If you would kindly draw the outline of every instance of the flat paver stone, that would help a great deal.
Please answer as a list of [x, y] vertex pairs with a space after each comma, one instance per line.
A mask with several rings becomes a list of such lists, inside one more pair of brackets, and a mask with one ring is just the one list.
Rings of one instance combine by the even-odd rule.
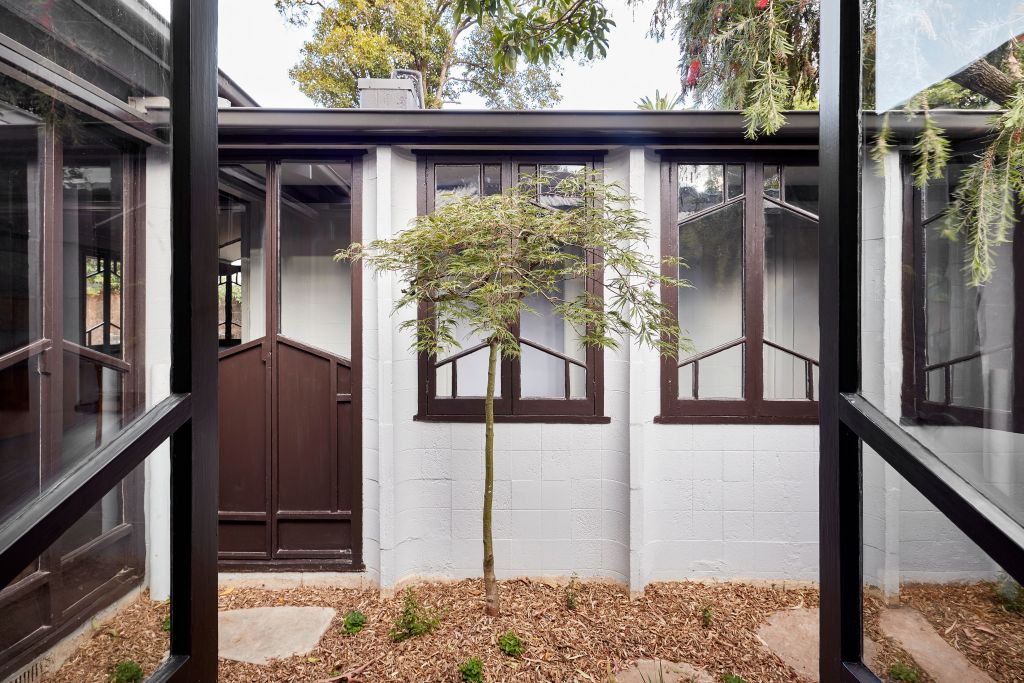
[[993, 679], [966, 659], [963, 654], [948, 644], [935, 630], [923, 615], [915, 609], [906, 606], [894, 609], [886, 609], [880, 613], [879, 624], [883, 633], [896, 640], [937, 683], [992, 683]]
[[646, 683], [650, 681], [659, 681], [659, 662], [664, 676], [664, 683], [715, 683], [714, 679], [706, 672], [687, 663], [675, 663], [663, 660], [646, 660], [640, 660], [616, 675], [616, 683]]
[[[802, 677], [815, 681], [819, 681], [819, 608], [799, 608], [782, 610], [772, 614], [759, 628], [757, 634], [764, 645], [773, 652]], [[870, 639], [865, 638], [864, 643], [865, 659], [870, 667], [878, 658], [878, 645]]]
[[315, 648], [336, 614], [334, 609], [323, 607], [308, 607], [280, 606], [222, 611], [218, 613], [218, 648], [220, 657], [255, 664], [266, 664], [272, 659], [289, 657], [308, 653]]

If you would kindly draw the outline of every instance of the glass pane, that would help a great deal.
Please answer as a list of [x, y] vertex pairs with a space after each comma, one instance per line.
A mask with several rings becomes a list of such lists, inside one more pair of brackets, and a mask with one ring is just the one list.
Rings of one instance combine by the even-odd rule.
[[[1013, 140], [1015, 133], [991, 113], [1013, 105], [1007, 90], [984, 86], [990, 76], [1014, 89], [1021, 84], [1016, 37], [1024, 33], [1024, 18], [1018, 0], [948, 3], [939, 11], [936, 2], [862, 1], [865, 39], [861, 199], [861, 305], [862, 393], [984, 495], [1018, 521], [1024, 521], [1021, 455], [1024, 451], [1024, 407], [1019, 360], [1024, 307], [1020, 282], [1022, 199], [1007, 183], [1007, 148], [1000, 140]], [[917, 188], [913, 176], [928, 175], [927, 188]], [[949, 152], [925, 157], [921, 152], [941, 146]], [[984, 131], [971, 127], [978, 121], [989, 121], [992, 128]], [[908, 115], [913, 115], [913, 127], [898, 131]]]
[[281, 165], [281, 212], [279, 265], [281, 334], [345, 358], [351, 356], [351, 264], [332, 260], [335, 252], [351, 244], [351, 166], [347, 163], [324, 164], [286, 163]]
[[483, 192], [484, 196], [502, 193], [501, 172], [502, 168], [500, 164], [486, 164], [483, 169]]
[[[586, 364], [586, 350], [580, 342], [581, 334], [573, 327], [553, 312], [554, 304], [545, 297], [534, 295], [527, 298], [524, 303], [531, 310], [523, 312], [520, 322], [520, 334], [521, 338], [582, 363]], [[565, 383], [566, 361], [547, 352], [522, 344], [520, 394], [524, 398], [565, 398]], [[560, 283], [558, 291], [551, 294], [554, 301], [572, 301], [585, 294], [585, 285], [581, 278]], [[586, 370], [570, 363], [570, 375], [572, 366], [584, 371]], [[570, 390], [573, 381], [570, 376]]]
[[764, 195], [777, 199], [781, 199], [780, 167], [776, 165], [765, 164], [763, 172], [764, 180]]
[[566, 210], [581, 207], [582, 199], [575, 197], [568, 197], [554, 191], [558, 184], [563, 180], [581, 171], [586, 167], [582, 164], [562, 164], [556, 165], [544, 164], [539, 166], [539, 175], [548, 179], [547, 182], [542, 183], [538, 195], [538, 202], [541, 206], [552, 209]]
[[818, 311], [818, 228], [817, 223], [786, 209], [765, 203], [764, 338], [793, 353], [788, 353], [768, 346], [764, 346], [764, 397], [770, 399], [806, 399], [807, 365], [799, 356], [817, 360], [819, 344]]
[[124, 174], [121, 152], [98, 142], [66, 149], [63, 173], [63, 315], [64, 339], [117, 358], [124, 357], [121, 341], [122, 323], [122, 284], [121, 275], [124, 258]]
[[680, 269], [680, 277], [689, 280], [693, 286], [679, 289], [679, 323], [684, 335], [691, 339], [698, 353], [705, 351], [743, 336], [743, 270], [744, 202], [738, 202], [685, 223], [679, 227], [679, 255], [689, 267]]
[[818, 168], [814, 166], [786, 166], [784, 170], [784, 201], [787, 203], [814, 214], [818, 214]]
[[[744, 397], [744, 354], [745, 344], [740, 344], [691, 364], [698, 375], [698, 399], [738, 399]], [[692, 393], [688, 387], [680, 386], [680, 398], [692, 397]]]
[[[14, 654], [20, 666], [45, 653], [46, 676], [39, 680], [75, 681], [142, 680], [112, 677], [117, 665], [137, 664], [145, 676], [153, 673], [167, 655], [171, 625], [168, 620], [170, 578], [169, 494], [169, 456], [166, 442], [132, 473], [116, 485], [10, 585], [17, 588], [0, 596], [0, 652], [13, 654], [17, 644], [32, 643], [35, 647], [26, 654]], [[83, 621], [83, 631], [60, 643], [53, 630], [70, 619]], [[126, 592], [139, 587], [143, 589], [133, 597], [122, 599]], [[106, 608], [116, 602], [113, 611]]]
[[863, 540], [865, 663], [882, 680], [944, 680], [939, 676], [955, 667], [962, 681], [1016, 680], [1024, 675], [1024, 662], [1019, 655], [1024, 643], [1024, 593], [1005, 571], [872, 450], [865, 448], [863, 459]]
[[41, 477], [40, 450], [40, 375], [37, 371], [38, 356], [0, 369], [0, 523], [19, 510], [22, 504], [36, 497], [39, 493]]
[[726, 168], [726, 176], [727, 198], [731, 199], [744, 194], [744, 165], [728, 165]]
[[[26, 120], [21, 124], [0, 125], [0, 139], [4, 152], [0, 159], [0, 355], [15, 350], [41, 337], [41, 240], [39, 196], [33, 191], [39, 181], [37, 128], [32, 118], [22, 113]], [[0, 120], [12, 119], [17, 112], [6, 108], [0, 95]], [[10, 81], [0, 74], [0, 88], [7, 87]]]
[[126, 103], [132, 98], [166, 96], [170, 94], [170, 55], [169, 26], [166, 19], [145, 2], [80, 2], [73, 0], [50, 0], [43, 2], [17, 0], [0, 2], [0, 25], [5, 33], [35, 52]]
[[481, 168], [478, 164], [466, 165], [456, 165], [438, 164], [434, 166], [435, 184], [435, 208], [439, 208], [445, 204], [464, 196], [471, 196], [480, 194], [480, 182]]
[[218, 336], [221, 348], [226, 348], [261, 337], [265, 334], [266, 319], [264, 241], [266, 201], [265, 190], [265, 166], [261, 164], [223, 166], [220, 170], [220, 187], [218, 209], [218, 261], [219, 267], [218, 290]]
[[695, 396], [693, 384], [693, 371], [694, 367], [691, 363], [678, 368], [678, 398], [683, 399], [693, 399]]
[[121, 429], [138, 407], [129, 404], [129, 397], [125, 395], [125, 378], [127, 371], [122, 367], [109, 365], [104, 360], [84, 357], [72, 351], [64, 351], [63, 386], [64, 403], [63, 407], [62, 470], [66, 471], [95, 449], [109, 442]]
[[678, 169], [678, 219], [682, 220], [691, 215], [722, 203], [724, 199], [723, 174], [723, 165], [679, 164]]
[[[435, 396], [439, 398], [452, 397], [484, 397], [486, 394], [489, 348], [483, 347], [456, 360], [437, 366], [435, 383], [436, 387]], [[441, 363], [482, 343], [484, 339], [463, 326], [456, 326], [454, 334], [460, 345], [438, 359]], [[501, 396], [501, 360], [499, 359], [496, 369], [495, 397]]]

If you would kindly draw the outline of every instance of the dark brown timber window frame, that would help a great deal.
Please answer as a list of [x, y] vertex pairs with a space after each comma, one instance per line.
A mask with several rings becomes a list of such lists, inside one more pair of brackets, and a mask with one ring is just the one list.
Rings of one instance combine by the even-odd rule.
[[[816, 424], [818, 420], [818, 402], [813, 400], [770, 400], [763, 397], [763, 348], [769, 346], [790, 354], [807, 364], [807, 395], [814, 395], [812, 367], [818, 367], [818, 360], [797, 353], [764, 339], [764, 298], [765, 230], [764, 207], [769, 203], [782, 207], [817, 223], [819, 217], [780, 199], [767, 199], [764, 192], [764, 166], [778, 164], [784, 175], [786, 166], [813, 166], [818, 163], [815, 152], [739, 151], [735, 152], [663, 154], [661, 168], [661, 249], [664, 256], [677, 256], [679, 247], [678, 192], [678, 169], [680, 165], [744, 165], [744, 193], [737, 198], [707, 209], [721, 208], [734, 201], [744, 201], [743, 278], [743, 333], [740, 339], [684, 359], [664, 355], [661, 360], [661, 411], [654, 422], [666, 424], [727, 424], [736, 423], [759, 424]], [[679, 399], [679, 366], [693, 363], [738, 344], [744, 344], [743, 399], [706, 399], [698, 398]], [[662, 286], [662, 300], [674, 316], [678, 317], [678, 289], [668, 286]], [[677, 277], [676, 267], [663, 263], [662, 275]], [[784, 178], [780, 175], [780, 188], [785, 187]]]
[[[593, 423], [609, 423], [609, 418], [604, 415], [603, 392], [603, 352], [596, 347], [586, 347], [586, 398], [522, 398], [521, 393], [520, 359], [500, 359], [500, 396], [493, 401], [496, 422]], [[463, 153], [425, 155], [418, 158], [418, 213], [423, 216], [435, 209], [435, 167], [439, 165], [479, 165], [482, 176], [484, 165], [501, 165], [501, 188], [503, 193], [512, 187], [512, 178], [519, 178], [522, 167], [539, 165], [582, 164], [591, 169], [602, 168], [603, 153], [567, 153], [529, 153], [515, 154]], [[414, 420], [448, 422], [481, 422], [484, 418], [484, 399], [480, 397], [436, 397], [437, 367], [473, 352], [478, 347], [467, 347], [452, 354], [439, 363], [424, 352], [418, 356], [418, 410]], [[526, 341], [522, 342], [545, 353], [561, 358], [565, 365], [565, 392], [569, 392], [568, 376], [571, 364], [580, 365], [577, 361], [550, 349]], [[586, 284], [588, 292], [597, 296], [604, 295], [601, 281], [591, 281]]]
[[[940, 362], [929, 363], [927, 352], [927, 279], [916, 274], [927, 274], [927, 231], [939, 228], [946, 215], [946, 210], [927, 217], [923, 213], [923, 192], [913, 181], [912, 158], [904, 154], [901, 158], [901, 175], [903, 194], [903, 273], [902, 293], [903, 317], [902, 338], [904, 357], [902, 391], [902, 411], [904, 419], [915, 424], [938, 425], [960, 425], [1024, 433], [1024, 389], [1015, 389], [1024, 386], [1024, 363], [1014, 362], [1014, 403], [1012, 411], [957, 405], [952, 398], [956, 378], [955, 367], [988, 354], [1011, 350], [1016, 358], [1020, 358], [1019, 350], [1024, 350], [1024, 297], [1015, 296], [1013, 342], [993, 349], [982, 349]], [[1024, 274], [1024, 217], [1018, 207], [1017, 225], [1011, 238], [1013, 270], [1016, 278]], [[930, 400], [928, 396], [928, 374], [942, 370], [943, 401]], [[954, 158], [969, 160], [981, 147], [978, 142], [962, 144], [956, 148]]]

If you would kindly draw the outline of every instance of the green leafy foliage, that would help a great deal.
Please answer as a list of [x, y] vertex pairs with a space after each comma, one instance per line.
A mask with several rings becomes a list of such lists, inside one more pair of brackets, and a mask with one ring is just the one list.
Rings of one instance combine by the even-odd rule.
[[902, 662], [897, 662], [891, 665], [889, 674], [891, 680], [907, 683], [919, 683], [921, 679], [921, 674], [919, 669], [915, 666], [906, 664]]
[[411, 638], [430, 633], [438, 627], [440, 622], [436, 610], [421, 606], [411, 588], [406, 591], [402, 610], [395, 621], [394, 626], [389, 632], [390, 638], [397, 643]]
[[1017, 582], [1007, 576], [1003, 576], [998, 583], [994, 584], [993, 589], [996, 600], [1001, 604], [1003, 608], [1012, 613], [1019, 614], [1024, 614], [1024, 588]]
[[144, 678], [144, 673], [140, 665], [136, 662], [132, 660], [124, 660], [117, 663], [108, 677], [108, 683], [141, 683]]
[[290, 76], [303, 92], [318, 104], [330, 107], [352, 107], [357, 105], [357, 79], [365, 77], [388, 78], [396, 68], [416, 69], [424, 75], [426, 107], [439, 108], [443, 102], [455, 100], [465, 92], [482, 96], [490, 108], [513, 109], [550, 107], [560, 100], [557, 78], [561, 71], [561, 61], [552, 58], [542, 64], [520, 63], [515, 52], [499, 66], [492, 58], [496, 23], [487, 17], [458, 16], [449, 0], [392, 0], [385, 2], [366, 0], [275, 0], [275, 5], [288, 22], [299, 24], [313, 23], [313, 38], [303, 45], [299, 61], [290, 71]]
[[345, 614], [343, 621], [343, 629], [346, 634], [351, 635], [357, 634], [363, 629], [366, 623], [366, 617], [360, 610], [352, 610]]
[[461, 679], [464, 683], [483, 683], [484, 679], [483, 668], [484, 666], [482, 660], [478, 657], [472, 657], [460, 665], [459, 668]]
[[509, 631], [500, 636], [498, 641], [499, 647], [503, 653], [511, 657], [518, 657], [522, 655], [524, 648], [522, 641], [513, 631]]
[[702, 610], [701, 621], [702, 619], [702, 627], [705, 629], [709, 629], [713, 624], [714, 613], [714, 609], [711, 605], [706, 605]]
[[636, 103], [639, 110], [648, 111], [663, 111], [674, 110], [683, 103], [682, 95], [677, 94], [671, 95], [667, 93], [662, 94], [657, 88], [653, 99], [648, 96], [644, 96]]
[[726, 673], [727, 674], [722, 674], [722, 683], [748, 683], [744, 678], [738, 675]]
[[162, 630], [166, 632], [171, 632], [171, 617], [169, 613], [164, 619], [162, 625]]
[[564, 592], [564, 596], [566, 608], [570, 611], [574, 611], [577, 609], [580, 596], [579, 578], [574, 573], [565, 588]]

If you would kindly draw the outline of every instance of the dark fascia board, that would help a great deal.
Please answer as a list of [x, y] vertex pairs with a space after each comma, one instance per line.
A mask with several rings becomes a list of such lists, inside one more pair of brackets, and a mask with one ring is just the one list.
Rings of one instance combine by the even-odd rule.
[[775, 135], [752, 140], [745, 139], [742, 113], [733, 111], [637, 112], [631, 111], [535, 111], [427, 110], [307, 109], [230, 108], [219, 111], [220, 144], [225, 145], [266, 145], [270, 146], [399, 144], [508, 145], [589, 145], [630, 144], [663, 145], [696, 144], [757, 146], [787, 144], [817, 145], [818, 137], [818, 112], [804, 111], [787, 113], [787, 126]]
[[[991, 133], [993, 119], [1003, 113], [998, 110], [949, 110], [937, 109], [931, 111], [933, 121], [941, 128], [945, 130], [947, 136], [955, 140], [970, 140], [983, 137]], [[909, 143], [922, 130], [924, 118], [921, 112], [911, 112], [896, 111], [888, 113], [889, 127], [896, 141]], [[881, 130], [885, 114], [872, 112], [864, 114], [863, 123], [865, 132], [869, 138], [873, 139], [874, 134]]]

